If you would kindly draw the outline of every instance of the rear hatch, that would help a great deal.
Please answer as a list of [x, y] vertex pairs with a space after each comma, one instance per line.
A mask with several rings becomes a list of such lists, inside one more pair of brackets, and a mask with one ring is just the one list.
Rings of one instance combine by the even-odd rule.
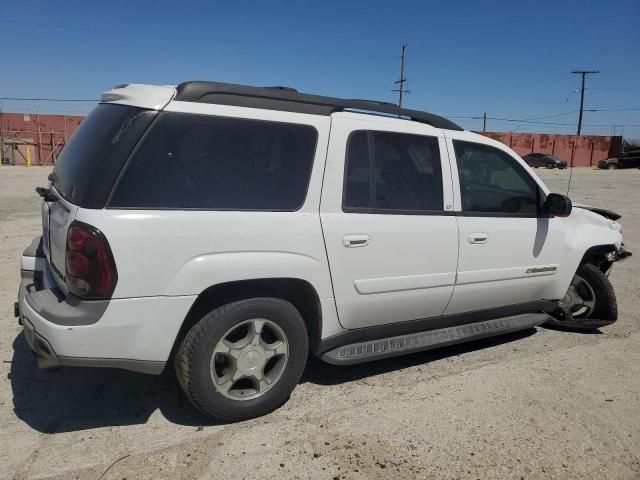
[[65, 264], [66, 236], [69, 226], [73, 220], [77, 207], [67, 202], [61, 198], [55, 201], [43, 201], [42, 208], [43, 242], [43, 250], [55, 275], [55, 280], [59, 287], [65, 290], [64, 280]]
[[49, 176], [51, 188], [42, 205], [43, 247], [59, 286], [65, 291], [65, 265], [67, 234], [70, 225], [74, 219], [78, 208], [102, 209], [121, 169], [135, 146], [155, 117], [157, 112], [129, 106], [112, 104], [99, 104], [85, 119], [62, 151], [53, 171]]

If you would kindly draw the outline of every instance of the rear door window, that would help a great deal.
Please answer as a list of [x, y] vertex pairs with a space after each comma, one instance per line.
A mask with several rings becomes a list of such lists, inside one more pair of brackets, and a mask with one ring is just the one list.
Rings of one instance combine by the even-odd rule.
[[443, 210], [443, 195], [441, 161], [437, 137], [377, 131], [357, 131], [351, 134], [347, 149], [343, 206], [344, 212], [363, 213], [385, 213], [390, 214], [439, 212]]
[[315, 128], [304, 125], [169, 112], [161, 114], [128, 163], [112, 195], [109, 206], [119, 208], [266, 210], [295, 210], [301, 207], [305, 198], [314, 158], [317, 136]]

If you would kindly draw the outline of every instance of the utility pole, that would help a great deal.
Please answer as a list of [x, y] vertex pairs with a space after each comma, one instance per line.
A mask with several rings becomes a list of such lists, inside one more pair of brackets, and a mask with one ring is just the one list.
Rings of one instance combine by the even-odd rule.
[[403, 44], [402, 47], [401, 60], [400, 79], [394, 83], [399, 85], [399, 89], [393, 89], [394, 92], [399, 92], [399, 98], [398, 107], [402, 108], [404, 93], [410, 93], [410, 90], [405, 90], [404, 87], [406, 80], [404, 76], [404, 71], [405, 51], [408, 44]]
[[486, 128], [487, 116], [486, 112], [484, 112], [483, 117], [483, 132], [486, 132]]
[[577, 132], [577, 136], [581, 134], [582, 121], [583, 117], [584, 98], [585, 84], [585, 79], [586, 75], [591, 74], [597, 74], [601, 72], [594, 70], [572, 70], [571, 73], [574, 74], [581, 74], [581, 91], [580, 89], [581, 94], [579, 115]]

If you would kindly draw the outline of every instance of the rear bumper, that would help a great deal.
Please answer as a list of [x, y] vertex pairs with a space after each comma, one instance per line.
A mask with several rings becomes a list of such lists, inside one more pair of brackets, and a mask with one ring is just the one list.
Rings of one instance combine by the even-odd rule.
[[66, 295], [57, 288], [46, 258], [29, 248], [24, 252], [21, 264], [21, 276], [16, 313], [23, 328], [26, 341], [35, 354], [39, 367], [74, 366], [121, 368], [143, 373], [160, 374], [164, 368], [180, 326], [195, 297], [156, 297], [130, 298], [105, 301], [83, 301], [72, 295]]

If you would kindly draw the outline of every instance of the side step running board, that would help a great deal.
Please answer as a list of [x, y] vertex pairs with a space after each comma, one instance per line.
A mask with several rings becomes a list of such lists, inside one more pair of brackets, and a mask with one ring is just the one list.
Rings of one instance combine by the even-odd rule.
[[530, 313], [517, 315], [459, 326], [421, 332], [381, 339], [365, 341], [338, 347], [321, 355], [322, 359], [328, 363], [342, 365], [359, 363], [443, 347], [451, 345], [510, 333], [534, 327], [546, 322], [549, 317], [544, 313]]

